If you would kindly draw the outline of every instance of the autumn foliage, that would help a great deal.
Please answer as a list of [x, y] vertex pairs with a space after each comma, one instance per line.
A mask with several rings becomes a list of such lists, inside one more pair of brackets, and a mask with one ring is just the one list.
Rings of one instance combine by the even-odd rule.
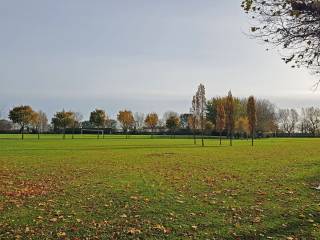
[[124, 111], [119, 111], [117, 118], [121, 125], [123, 130], [126, 134], [126, 138], [127, 137], [127, 133], [128, 129], [132, 128], [135, 122], [132, 112], [127, 110], [122, 110]]
[[153, 137], [153, 134], [154, 130], [158, 123], [159, 119], [157, 114], [155, 113], [149, 113], [146, 117], [145, 122], [146, 126], [150, 129], [151, 129], [151, 133], [152, 133], [151, 137]]
[[171, 133], [172, 131], [173, 136], [175, 136], [175, 132], [178, 127], [179, 127], [180, 121], [180, 120], [178, 116], [169, 116], [169, 117], [166, 121], [166, 125], [169, 130], [170, 128]]
[[216, 129], [219, 133], [220, 143], [221, 146], [221, 139], [222, 131], [224, 130], [225, 126], [226, 117], [224, 108], [224, 104], [222, 99], [220, 99], [219, 103], [218, 101], [216, 112], [217, 110], [216, 125]]
[[25, 106], [21, 105], [23, 106], [18, 106], [13, 108], [9, 113], [9, 119], [11, 119], [13, 123], [16, 123], [20, 125], [20, 130], [22, 135], [21, 136], [23, 140], [24, 138], [24, 130], [25, 126], [31, 123], [34, 118], [34, 113], [33, 109], [29, 106]]
[[52, 124], [53, 124], [55, 128], [64, 130], [63, 131], [63, 139], [65, 139], [65, 136], [66, 128], [71, 127], [72, 127], [73, 124], [75, 120], [75, 116], [73, 112], [71, 111], [67, 111], [63, 110], [60, 112], [56, 112], [56, 113], [52, 119]]
[[232, 140], [234, 131], [235, 123], [234, 114], [235, 110], [234, 99], [232, 95], [231, 91], [229, 91], [227, 96], [225, 105], [226, 121], [226, 126], [228, 133], [228, 135], [230, 140], [230, 144], [232, 147]]

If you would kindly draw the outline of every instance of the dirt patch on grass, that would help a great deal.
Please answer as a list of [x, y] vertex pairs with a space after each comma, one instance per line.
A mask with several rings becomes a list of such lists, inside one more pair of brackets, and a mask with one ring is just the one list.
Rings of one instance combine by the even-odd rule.
[[176, 155], [176, 153], [170, 152], [166, 152], [162, 153], [151, 153], [145, 155], [148, 157], [168, 157]]

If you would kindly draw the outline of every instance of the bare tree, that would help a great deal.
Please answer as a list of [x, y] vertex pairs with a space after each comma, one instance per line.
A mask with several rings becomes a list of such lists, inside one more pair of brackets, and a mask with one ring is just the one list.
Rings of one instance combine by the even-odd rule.
[[278, 112], [278, 117], [277, 117], [280, 127], [282, 130], [290, 135], [293, 134], [296, 127], [296, 125], [299, 119], [299, 116], [296, 110], [294, 109], [279, 109]]
[[78, 112], [76, 112], [74, 113], [75, 117], [75, 120], [77, 125], [76, 126], [76, 127], [81, 128], [82, 127], [82, 123], [83, 117], [82, 113]]
[[40, 126], [39, 127], [39, 131], [42, 132], [48, 131], [48, 119], [46, 113], [40, 110], [38, 113], [39, 115], [39, 122]]
[[13, 126], [12, 122], [4, 119], [0, 119], [0, 130], [10, 130], [14, 127]]
[[36, 131], [37, 132], [38, 140], [40, 139], [40, 134], [43, 132], [48, 130], [48, 120], [46, 114], [42, 111], [41, 110], [37, 112], [33, 112], [31, 120], [31, 124]]
[[79, 112], [73, 112], [73, 116], [72, 131], [72, 139], [74, 139], [75, 129], [77, 128], [81, 128], [81, 122], [83, 118], [83, 115]]
[[40, 117], [39, 113], [34, 111], [32, 114], [32, 115], [30, 123], [35, 130], [36, 130], [38, 138], [39, 141], [40, 137]]
[[196, 93], [196, 103], [197, 113], [199, 114], [198, 118], [201, 132], [202, 146], [204, 146], [204, 133], [206, 120], [205, 115], [206, 105], [205, 88], [203, 84], [200, 84]]
[[253, 37], [257, 38], [270, 45], [282, 49], [281, 53], [285, 56], [282, 59], [293, 67], [306, 67], [312, 70], [312, 72], [319, 73], [320, 67], [319, 57], [320, 41], [320, 36], [319, 32], [320, 26], [320, 2], [316, 0], [243, 0], [242, 5], [243, 9], [248, 13], [253, 20], [251, 30]]
[[256, 131], [261, 133], [266, 132], [274, 132], [277, 130], [276, 113], [275, 106], [269, 101], [265, 99], [261, 99], [256, 101], [256, 116], [257, 118]]
[[320, 124], [320, 110], [319, 108], [309, 107], [304, 109], [305, 113], [305, 115], [308, 125], [309, 133], [313, 135], [313, 136], [317, 136], [316, 135], [319, 130]]
[[299, 125], [298, 127], [300, 132], [303, 134], [308, 134], [310, 128], [310, 124], [308, 118], [307, 113], [303, 107], [301, 110]]
[[134, 122], [135, 127], [134, 125], [135, 130], [139, 131], [140, 130], [144, 127], [144, 121], [145, 117], [144, 113], [135, 112], [134, 114], [134, 118], [135, 124]]
[[296, 126], [299, 120], [299, 116], [298, 112], [294, 109], [290, 109], [290, 127], [291, 133], [294, 133], [296, 128]]

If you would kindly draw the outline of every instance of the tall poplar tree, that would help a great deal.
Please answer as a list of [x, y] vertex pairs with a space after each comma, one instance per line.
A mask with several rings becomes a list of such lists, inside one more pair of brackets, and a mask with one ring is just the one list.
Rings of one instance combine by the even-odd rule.
[[190, 129], [191, 129], [193, 134], [194, 144], [196, 144], [196, 134], [198, 123], [197, 105], [197, 99], [196, 101], [197, 96], [195, 95], [192, 100], [192, 105], [190, 109], [190, 114], [191, 114], [188, 118], [188, 125]]
[[226, 126], [228, 133], [228, 134], [230, 141], [230, 146], [232, 146], [232, 143], [234, 128], [235, 123], [234, 118], [234, 114], [235, 110], [234, 103], [234, 99], [232, 95], [231, 91], [229, 91], [227, 96], [225, 105], [226, 121]]
[[205, 119], [206, 101], [205, 92], [205, 88], [203, 84], [200, 84], [196, 93], [196, 107], [200, 126], [202, 143], [202, 146], [204, 146], [204, 135], [205, 123], [206, 119]]
[[247, 103], [247, 113], [249, 124], [250, 133], [251, 133], [252, 145], [253, 147], [255, 131], [256, 123], [256, 107], [255, 98], [252, 96], [250, 96]]

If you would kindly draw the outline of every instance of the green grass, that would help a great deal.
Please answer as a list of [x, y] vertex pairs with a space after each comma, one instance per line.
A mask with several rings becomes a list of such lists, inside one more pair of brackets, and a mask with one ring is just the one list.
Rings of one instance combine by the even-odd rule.
[[18, 139], [18, 135], [0, 135], [0, 239], [45, 239], [69, 238], [75, 239], [228, 239], [320, 239], [320, 192], [312, 188], [320, 183], [320, 139], [273, 139], [257, 140], [254, 147], [250, 147], [250, 141], [236, 140], [231, 148], [226, 140], [223, 146], [218, 146], [218, 139], [206, 139], [206, 146], [193, 145], [193, 139], [151, 139], [147, 136], [130, 136], [128, 140], [121, 136], [106, 136], [106, 139], [98, 139], [94, 136], [86, 135], [73, 140], [69, 136], [63, 141], [60, 136], [54, 135], [43, 136], [39, 142], [34, 135], [27, 135], [24, 141]]

